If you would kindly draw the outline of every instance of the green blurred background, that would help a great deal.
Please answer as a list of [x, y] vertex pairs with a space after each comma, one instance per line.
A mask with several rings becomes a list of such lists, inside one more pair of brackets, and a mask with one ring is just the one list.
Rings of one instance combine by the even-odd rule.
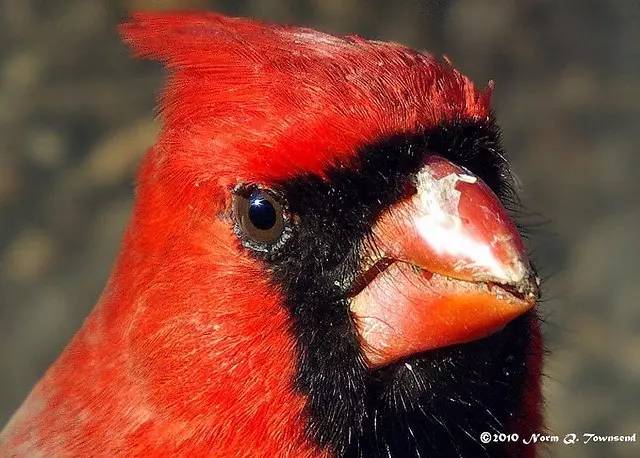
[[[134, 170], [142, 153], [151, 145], [158, 127], [153, 118], [154, 101], [164, 77], [158, 64], [131, 60], [114, 30], [130, 10], [145, 8], [200, 8], [394, 41], [447, 56], [479, 85], [496, 80], [494, 105], [504, 131], [504, 142], [524, 189], [523, 198], [535, 221], [549, 221], [533, 231], [529, 246], [547, 281], [542, 309], [547, 321], [545, 332], [550, 354], [546, 366], [545, 394], [549, 429], [557, 434], [590, 432], [616, 434], [640, 432], [640, 196], [640, 3], [636, 1], [407, 1], [319, 0], [307, 2], [274, 0], [198, 1], [0, 0], [0, 421], [2, 425], [80, 325], [105, 283], [131, 208]], [[640, 443], [628, 445], [550, 446], [551, 456], [640, 456]]]

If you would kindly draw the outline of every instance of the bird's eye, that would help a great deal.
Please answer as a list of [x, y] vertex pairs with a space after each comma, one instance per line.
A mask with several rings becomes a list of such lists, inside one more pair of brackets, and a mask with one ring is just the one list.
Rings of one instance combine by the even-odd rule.
[[249, 243], [250, 247], [262, 251], [267, 251], [282, 240], [286, 227], [286, 217], [284, 208], [275, 194], [267, 190], [255, 188], [247, 190], [240, 190], [234, 194], [234, 209], [237, 230], [242, 238]]

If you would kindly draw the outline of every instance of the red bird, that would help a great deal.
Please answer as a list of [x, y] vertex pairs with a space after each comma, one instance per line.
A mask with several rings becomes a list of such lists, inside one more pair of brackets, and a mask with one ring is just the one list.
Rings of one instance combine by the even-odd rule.
[[137, 56], [163, 61], [171, 75], [161, 101], [163, 130], [140, 167], [135, 207], [115, 268], [100, 300], [75, 337], [27, 398], [0, 436], [2, 456], [147, 456], [294, 457], [531, 456], [535, 451], [521, 442], [481, 441], [481, 432], [529, 435], [541, 427], [540, 398], [541, 344], [535, 309], [539, 282], [525, 254], [522, 240], [505, 207], [517, 201], [490, 105], [490, 87], [482, 92], [448, 63], [398, 45], [203, 13], [135, 14], [120, 31]]

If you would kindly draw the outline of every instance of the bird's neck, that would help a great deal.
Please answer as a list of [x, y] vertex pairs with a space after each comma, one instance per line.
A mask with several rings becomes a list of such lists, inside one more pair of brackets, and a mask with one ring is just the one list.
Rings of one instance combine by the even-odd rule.
[[[286, 312], [278, 305], [277, 297], [247, 286], [244, 297], [270, 313], [258, 313], [248, 316], [244, 305], [220, 284], [215, 284], [218, 265], [205, 254], [191, 256], [191, 264], [170, 261], [184, 246], [163, 253], [168, 263], [151, 262], [157, 253], [142, 254], [137, 239], [130, 234], [126, 238], [122, 255], [98, 304], [60, 357], [49, 369], [2, 433], [0, 450], [22, 450], [27, 454], [91, 456], [97, 454], [190, 452], [204, 455], [214, 448], [223, 456], [235, 456], [238, 450], [254, 450], [257, 456], [272, 456], [295, 452], [301, 456], [321, 455], [305, 438], [303, 413], [304, 399], [294, 390], [294, 345], [288, 330]], [[193, 274], [193, 264], [201, 262], [208, 275], [186, 285], [183, 280]], [[138, 272], [135, 278], [127, 273]]]

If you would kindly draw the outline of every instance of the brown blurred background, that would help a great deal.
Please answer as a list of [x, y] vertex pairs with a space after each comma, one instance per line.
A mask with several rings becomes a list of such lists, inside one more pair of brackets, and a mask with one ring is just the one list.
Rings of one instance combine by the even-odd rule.
[[[640, 432], [640, 203], [640, 3], [634, 0], [596, 1], [409, 1], [319, 0], [304, 2], [289, 0], [196, 1], [0, 0], [0, 427], [78, 327], [98, 297], [114, 258], [131, 207], [134, 170], [141, 155], [153, 141], [157, 126], [153, 119], [154, 99], [164, 78], [158, 64], [131, 60], [114, 30], [130, 10], [144, 8], [202, 8], [282, 22], [303, 24], [338, 33], [356, 33], [368, 37], [397, 41], [447, 56], [481, 86], [489, 79], [496, 80], [495, 107], [504, 131], [504, 141], [524, 188], [524, 199], [536, 222], [549, 221], [533, 231], [530, 246], [547, 280], [543, 313], [547, 318], [546, 335], [551, 354], [547, 361], [546, 400], [549, 429], [559, 434], [588, 432], [616, 434]], [[640, 443], [622, 446], [600, 445], [579, 448], [555, 445], [548, 452], [553, 456], [640, 456]]]

